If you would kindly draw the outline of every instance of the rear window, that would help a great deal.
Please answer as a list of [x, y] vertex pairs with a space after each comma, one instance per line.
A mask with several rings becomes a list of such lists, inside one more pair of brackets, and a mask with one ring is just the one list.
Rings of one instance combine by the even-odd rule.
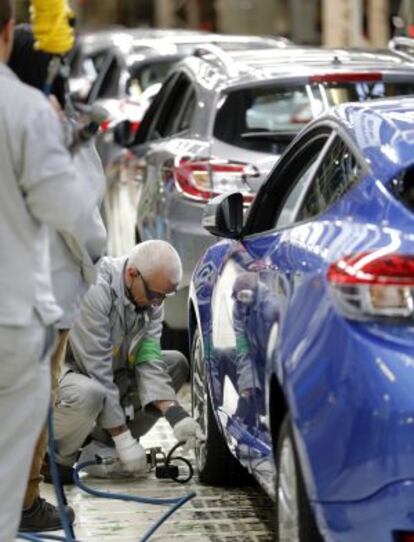
[[223, 142], [251, 150], [280, 154], [295, 134], [305, 125], [331, 106], [351, 101], [363, 101], [383, 97], [414, 94], [414, 83], [406, 83], [363, 82], [349, 84], [321, 83], [284, 87], [279, 86], [251, 88], [233, 91], [224, 96], [219, 104], [214, 127], [214, 136]]

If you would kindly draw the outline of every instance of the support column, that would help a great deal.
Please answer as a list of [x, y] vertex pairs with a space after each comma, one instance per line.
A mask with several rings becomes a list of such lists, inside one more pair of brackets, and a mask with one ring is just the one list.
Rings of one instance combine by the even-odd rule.
[[389, 32], [389, 0], [368, 0], [368, 31], [370, 44], [375, 47], [385, 47], [390, 37]]
[[171, 28], [175, 28], [179, 27], [184, 28], [191, 28], [195, 29], [199, 28], [200, 22], [200, 18], [198, 0], [155, 0], [155, 23], [157, 27]]
[[350, 5], [348, 0], [322, 0], [322, 45], [329, 47], [336, 47], [347, 46], [349, 43]]

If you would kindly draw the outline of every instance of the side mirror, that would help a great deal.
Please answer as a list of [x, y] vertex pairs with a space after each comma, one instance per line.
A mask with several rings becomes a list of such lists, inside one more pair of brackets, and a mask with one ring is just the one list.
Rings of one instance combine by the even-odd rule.
[[204, 207], [202, 222], [203, 227], [210, 233], [216, 236], [233, 239], [241, 238], [243, 226], [243, 197], [241, 193], [237, 192], [223, 194], [214, 198]]
[[135, 132], [132, 123], [128, 120], [124, 120], [115, 125], [113, 132], [113, 136], [114, 142], [123, 147], [128, 148], [133, 146], [135, 138]]

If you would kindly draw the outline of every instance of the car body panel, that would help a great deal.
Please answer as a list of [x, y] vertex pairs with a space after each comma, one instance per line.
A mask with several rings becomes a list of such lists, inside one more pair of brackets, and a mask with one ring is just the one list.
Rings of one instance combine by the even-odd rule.
[[[271, 86], [298, 85], [305, 88], [311, 75], [317, 76], [329, 73], [348, 74], [355, 70], [376, 75], [380, 70], [385, 80], [414, 82], [413, 65], [388, 52], [374, 54], [366, 51], [325, 50], [290, 46], [271, 49], [232, 52], [227, 55], [235, 67], [235, 74], [230, 75], [227, 65], [223, 66], [221, 61], [208, 52], [198, 57], [191, 57], [180, 64], [173, 72], [178, 79], [179, 75], [189, 79], [197, 96], [197, 103], [190, 125], [184, 134], [178, 133], [152, 140], [152, 147], [143, 154], [140, 143], [132, 150], [151, 164], [146, 170], [142, 197], [146, 198], [146, 192], [162, 191], [153, 185], [161, 182], [159, 172], [163, 166], [164, 157], [163, 150], [167, 145], [176, 159], [185, 156], [254, 165], [256, 175], [243, 177], [244, 186], [253, 197], [279, 158], [277, 143], [272, 147], [258, 143], [257, 147], [247, 148], [221, 140], [214, 133], [216, 114], [226, 97], [235, 90], [256, 88], [265, 89]], [[181, 287], [186, 287], [194, 265], [206, 247], [213, 242], [213, 237], [199, 228], [204, 201], [194, 201], [172, 185], [169, 195], [174, 204], [163, 207], [157, 204], [152, 208], [139, 204], [137, 214], [137, 227], [141, 239], [146, 239], [150, 230], [144, 231], [143, 225], [147, 220], [145, 213], [150, 213], [152, 223], [156, 218], [164, 224], [158, 234], [177, 232], [172, 239], [180, 249], [184, 263], [184, 280]], [[268, 110], [262, 108], [257, 114], [264, 118], [268, 116]], [[182, 138], [189, 142], [187, 148], [180, 147]], [[194, 141], [194, 151], [191, 152], [190, 139]], [[144, 119], [148, 120], [153, 113], [149, 111]], [[292, 66], [296, 66], [296, 71], [292, 76]], [[194, 231], [195, 236], [188, 235], [188, 231]], [[151, 134], [145, 137], [151, 141]], [[302, 127], [298, 123], [297, 132]]]
[[[337, 127], [335, 133], [346, 133], [358, 148], [365, 163], [357, 182], [322, 213], [307, 220], [269, 231], [252, 232], [240, 241], [223, 240], [207, 250], [194, 271], [189, 300], [203, 339], [210, 394], [218, 422], [232, 452], [248, 468], [273, 497], [275, 428], [272, 424], [272, 412], [285, 406], [273, 403], [272, 382], [276, 382], [282, 393], [293, 424], [296, 444], [309, 498], [316, 513], [319, 528], [327, 541], [340, 542], [370, 540], [393, 541], [393, 531], [413, 530], [411, 499], [414, 485], [414, 354], [414, 326], [412, 321], [356, 320], [346, 318], [332, 296], [327, 277], [328, 266], [349, 254], [366, 253], [379, 256], [391, 253], [414, 255], [414, 213], [392, 194], [392, 180], [408, 167], [414, 167], [411, 137], [414, 121], [414, 100], [384, 100], [368, 105], [343, 105], [331, 117], [312, 123], [292, 145], [289, 152], [302, 152], [307, 135], [316, 133], [319, 127]], [[265, 184], [249, 212], [259, 213], [268, 189]], [[267, 183], [277, 187], [278, 173], [290, 159], [287, 152]], [[328, 142], [319, 153], [326, 160], [333, 143]]]

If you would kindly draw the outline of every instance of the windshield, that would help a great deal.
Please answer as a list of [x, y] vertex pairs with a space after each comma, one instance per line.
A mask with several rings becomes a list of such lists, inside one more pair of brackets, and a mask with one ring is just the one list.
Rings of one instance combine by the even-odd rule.
[[[290, 139], [286, 138], [286, 133], [294, 135], [305, 125], [332, 106], [351, 101], [364, 101], [381, 97], [414, 94], [414, 83], [360, 82], [362, 83], [318, 83], [301, 86], [285, 87], [280, 86], [251, 88], [233, 91], [223, 97], [219, 105], [215, 121], [214, 136], [220, 140], [230, 144], [253, 150], [278, 153], [286, 147]], [[275, 151], [275, 145], [278, 141], [276, 133], [271, 141], [266, 135], [272, 132], [280, 132], [279, 148]]]

